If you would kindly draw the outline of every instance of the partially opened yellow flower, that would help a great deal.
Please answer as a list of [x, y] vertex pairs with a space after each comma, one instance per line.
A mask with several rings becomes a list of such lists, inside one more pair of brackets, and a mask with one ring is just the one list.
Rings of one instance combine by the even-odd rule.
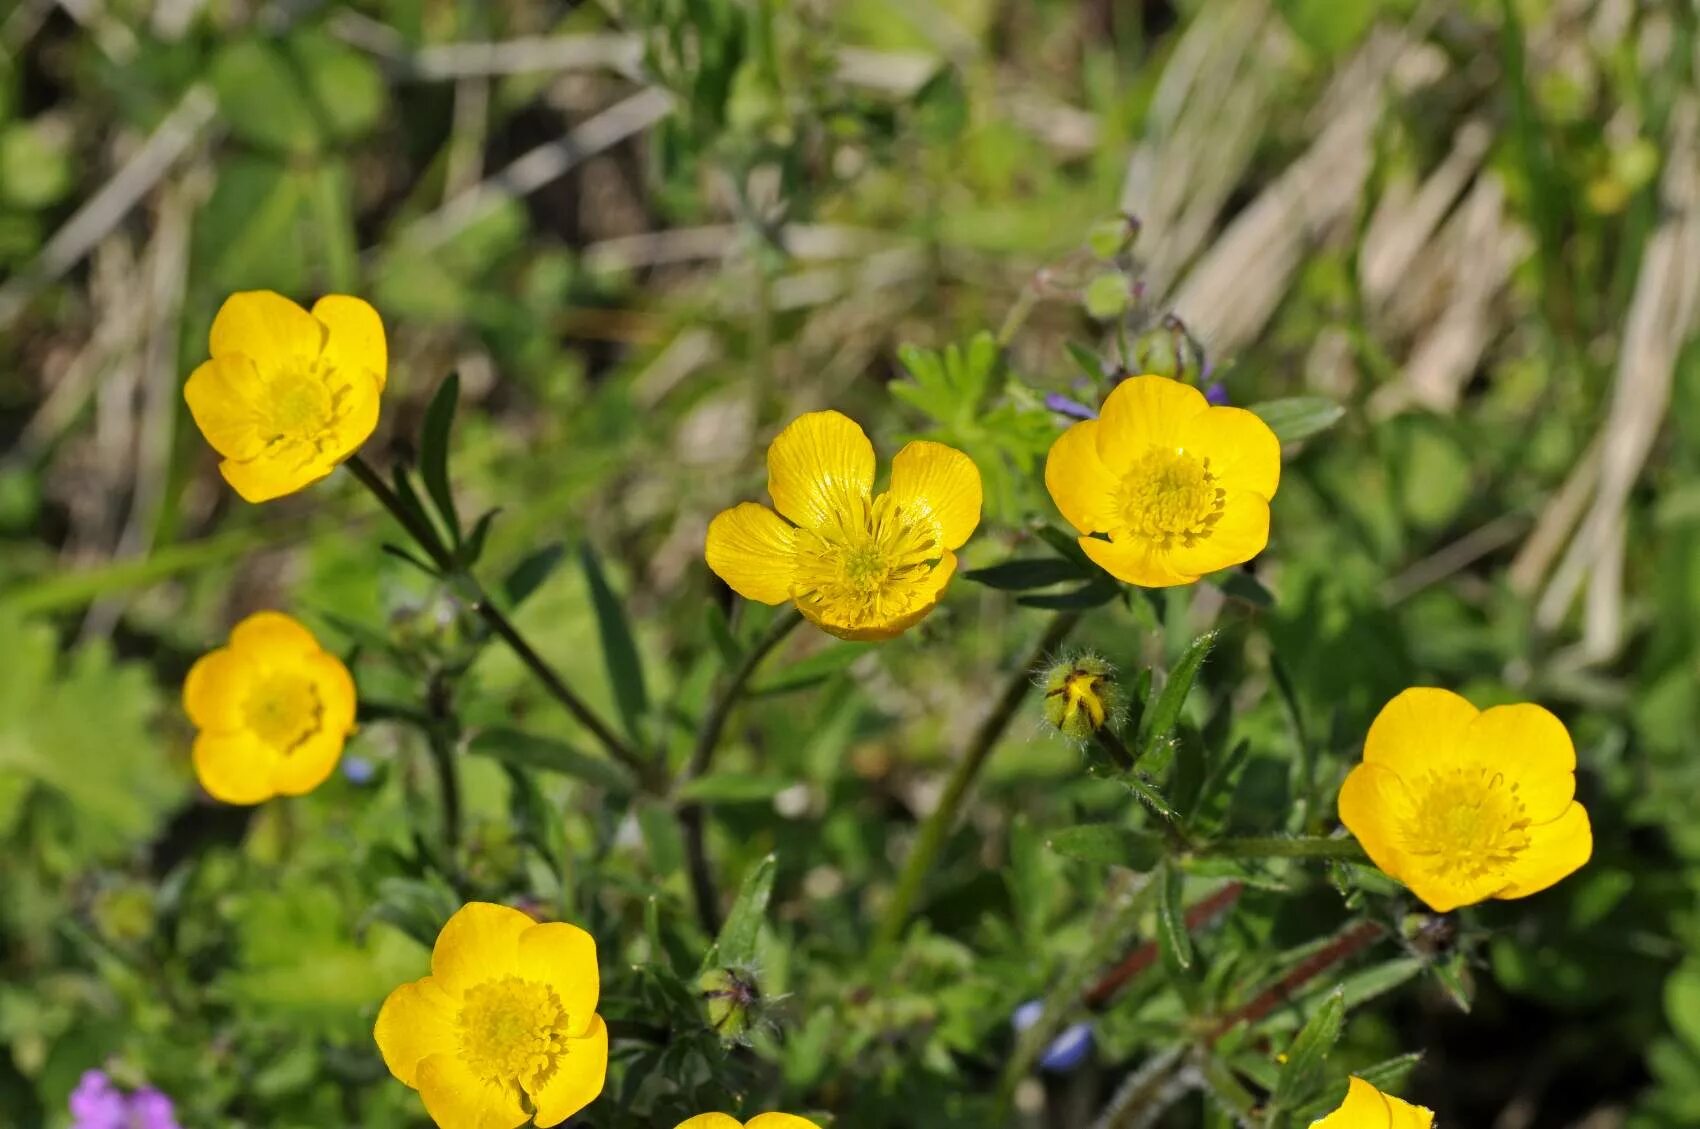
[[1583, 865], [1591, 857], [1592, 839], [1588, 815], [1574, 799], [1576, 758], [1568, 732], [1552, 713], [1534, 704], [1502, 705], [1480, 712], [1459, 695], [1435, 687], [1404, 690], [1380, 711], [1366, 738], [1363, 761], [1346, 778], [1338, 799], [1340, 817], [1379, 868], [1402, 882], [1438, 913], [1492, 898], [1517, 899], [1547, 888]]
[[831, 634], [848, 639], [883, 639], [895, 636], [927, 615], [937, 603], [956, 567], [955, 550], [965, 543], [980, 521], [982, 482], [974, 462], [959, 450], [934, 442], [912, 441], [895, 456], [889, 490], [874, 497], [875, 455], [871, 444], [859, 426], [838, 412], [826, 411], [799, 416], [776, 437], [768, 449], [769, 490], [777, 513], [757, 503], [744, 503], [720, 513], [709, 525], [706, 547], [708, 565], [744, 598], [771, 605], [792, 601], [804, 616]]
[[282, 613], [268, 611], [251, 614], [232, 630], [227, 645], [202, 656], [190, 670], [183, 687], [184, 708], [199, 731], [193, 746], [193, 764], [203, 788], [216, 799], [232, 804], [256, 804], [280, 794], [297, 795], [311, 791], [331, 774], [354, 727], [356, 698], [353, 680], [340, 659], [322, 649], [308, 629]]
[[608, 1030], [596, 1010], [600, 992], [595, 940], [583, 930], [569, 923], [537, 923], [518, 909], [474, 901], [456, 912], [440, 931], [431, 956], [431, 975], [394, 989], [378, 1013], [374, 1035], [387, 1067], [398, 1080], [419, 1092], [428, 1113], [442, 1129], [514, 1129], [531, 1121], [541, 1127], [555, 1126], [593, 1101], [603, 1089], [608, 1061]]
[[1312, 1122], [1310, 1129], [1433, 1129], [1433, 1111], [1406, 1102], [1396, 1097], [1382, 1093], [1376, 1087], [1356, 1076], [1350, 1078], [1347, 1096], [1340, 1107], [1325, 1117]]
[[219, 310], [210, 331], [210, 359], [190, 374], [184, 394], [194, 420], [209, 444], [223, 457], [220, 472], [247, 502], [261, 502], [294, 492], [326, 476], [359, 448], [375, 429], [387, 373], [387, 348], [383, 326], [376, 311], [361, 299], [340, 295], [323, 296], [309, 311], [271, 290], [234, 293]]
[[741, 1123], [731, 1116], [721, 1113], [706, 1113], [691, 1118], [677, 1126], [676, 1129], [820, 1129], [815, 1123], [803, 1118], [783, 1113], [767, 1113], [756, 1116], [746, 1123]]
[[1250, 410], [1210, 405], [1195, 387], [1165, 377], [1146, 375], [1125, 379], [1105, 400], [1099, 418], [1074, 424], [1055, 441], [1046, 460], [1045, 482], [1056, 506], [1081, 535], [1079, 545], [1094, 561], [1118, 579], [1149, 588], [1190, 584], [1204, 575], [1249, 560], [1267, 545], [1270, 501], [1278, 489], [1281, 447], [1271, 429]]

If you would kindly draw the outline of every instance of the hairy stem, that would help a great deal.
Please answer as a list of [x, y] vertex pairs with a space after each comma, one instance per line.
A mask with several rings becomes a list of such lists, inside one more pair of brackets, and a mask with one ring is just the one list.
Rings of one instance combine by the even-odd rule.
[[922, 825], [886, 910], [875, 940], [876, 949], [894, 944], [905, 926], [946, 837], [953, 828], [962, 805], [980, 771], [1052, 654], [1079, 622], [1082, 614], [1076, 611], [1058, 612], [1022, 667], [1012, 674], [995, 704], [972, 735], [937, 804]]
[[[776, 617], [767, 630], [751, 647], [718, 692], [702, 721], [688, 761], [678, 779], [680, 785], [707, 773], [730, 715], [759, 664], [804, 619], [795, 608], [787, 608]], [[704, 805], [692, 801], [682, 805], [678, 811], [689, 878], [699, 921], [710, 937], [717, 935], [720, 928], [718, 892], [707, 856]]]
[[644, 760], [570, 688], [514, 626], [472, 574], [461, 567], [428, 524], [421, 526], [382, 477], [357, 454], [344, 464], [403, 527], [445, 577], [452, 577], [471, 594], [473, 608], [492, 632], [501, 638], [554, 698], [599, 741], [611, 756], [633, 771], [639, 779], [654, 783], [654, 772]]

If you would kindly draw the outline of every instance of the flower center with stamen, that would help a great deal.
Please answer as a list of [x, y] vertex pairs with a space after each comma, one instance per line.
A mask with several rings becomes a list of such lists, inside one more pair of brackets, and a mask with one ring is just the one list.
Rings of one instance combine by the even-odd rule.
[[926, 581], [943, 554], [937, 522], [929, 516], [894, 502], [888, 493], [871, 501], [865, 496], [849, 495], [833, 508], [832, 519], [818, 528], [798, 530], [794, 598], [814, 609], [823, 619], [853, 627], [889, 621], [915, 610], [930, 595]]
[[304, 464], [336, 445], [338, 424], [345, 411], [346, 387], [335, 379], [337, 373], [321, 360], [296, 362], [271, 377], [259, 402], [261, 436], [271, 450], [293, 449]]
[[1411, 785], [1415, 803], [1410, 824], [1403, 829], [1405, 850], [1438, 873], [1455, 879], [1472, 880], [1500, 873], [1510, 866], [1530, 843], [1530, 821], [1518, 785], [1493, 768], [1486, 766], [1433, 771]]
[[1137, 460], [1123, 477], [1117, 493], [1117, 505], [1129, 532], [1164, 547], [1179, 546], [1190, 547], [1210, 535], [1225, 505], [1225, 491], [1217, 485], [1217, 476], [1211, 472], [1208, 458], [1200, 459], [1181, 450], [1153, 447]]
[[317, 690], [310, 679], [289, 671], [276, 671], [264, 675], [251, 686], [241, 706], [246, 729], [280, 752], [289, 753], [319, 731], [322, 723], [322, 707]]
[[466, 992], [458, 1016], [460, 1057], [475, 1074], [488, 1082], [506, 1087], [518, 1086], [533, 1096], [548, 1083], [568, 1050], [568, 1016], [555, 990], [544, 984], [511, 975], [474, 986]]

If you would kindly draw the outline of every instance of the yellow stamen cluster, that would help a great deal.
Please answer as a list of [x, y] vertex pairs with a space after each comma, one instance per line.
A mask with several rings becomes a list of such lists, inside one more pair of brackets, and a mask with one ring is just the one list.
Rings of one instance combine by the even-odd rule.
[[496, 1085], [522, 1088], [527, 1094], [541, 1089], [554, 1075], [561, 1057], [568, 1053], [568, 1016], [558, 996], [547, 985], [510, 975], [474, 986], [467, 991], [457, 1018], [461, 1056], [473, 1073]]

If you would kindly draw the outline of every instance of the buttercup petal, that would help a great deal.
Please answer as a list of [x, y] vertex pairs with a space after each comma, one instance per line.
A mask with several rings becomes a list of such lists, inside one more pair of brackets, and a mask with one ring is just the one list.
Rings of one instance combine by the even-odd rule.
[[279, 754], [243, 730], [229, 733], [203, 732], [196, 737], [192, 749], [192, 760], [199, 782], [209, 795], [221, 802], [238, 805], [253, 805], [271, 798], [276, 793], [273, 782]]
[[441, 1129], [517, 1129], [532, 1119], [519, 1103], [516, 1090], [488, 1082], [478, 1077], [455, 1054], [439, 1053], [424, 1058], [417, 1067], [417, 1088], [428, 1113]]
[[197, 728], [208, 731], [231, 732], [243, 726], [242, 708], [251, 680], [251, 667], [226, 646], [203, 655], [194, 663], [184, 681], [182, 700], [185, 711]]
[[214, 320], [209, 337], [210, 352], [215, 358], [235, 353], [248, 357], [264, 371], [281, 363], [310, 361], [319, 357], [325, 338], [325, 326], [293, 301], [273, 291], [247, 291], [233, 294], [224, 302]]
[[229, 641], [230, 647], [241, 655], [281, 662], [307, 658], [322, 653], [318, 641], [308, 629], [287, 614], [274, 611], [260, 611], [247, 616], [232, 629]]
[[536, 924], [528, 915], [510, 907], [484, 902], [472, 902], [464, 906], [451, 917], [439, 933], [432, 952], [432, 974], [450, 995], [458, 995], [468, 988], [488, 980], [517, 973], [519, 961], [519, 938]]
[[1096, 438], [1099, 457], [1113, 475], [1119, 476], [1127, 471], [1133, 462], [1152, 447], [1178, 448], [1188, 422], [1210, 408], [1201, 391], [1190, 385], [1161, 376], [1145, 375], [1125, 379], [1110, 393], [1101, 410]]
[[1474, 905], [1500, 895], [1505, 878], [1502, 870], [1463, 874], [1438, 870], [1422, 859], [1408, 856], [1405, 872], [1395, 875], [1417, 897], [1436, 913], [1447, 913], [1464, 906]]
[[1529, 829], [1529, 844], [1509, 869], [1510, 884], [1497, 893], [1497, 897], [1507, 899], [1521, 898], [1548, 888], [1584, 865], [1591, 857], [1593, 841], [1589, 818], [1581, 804], [1572, 802], [1557, 818]]
[[1258, 495], [1266, 501], [1275, 495], [1279, 482], [1281, 467], [1281, 451], [1279, 441], [1268, 425], [1252, 411], [1233, 407], [1211, 407], [1186, 421], [1178, 435], [1179, 444], [1189, 452], [1208, 459], [1210, 469], [1222, 487], [1230, 491], [1244, 491]]
[[380, 1009], [374, 1029], [374, 1036], [387, 1067], [398, 1080], [416, 1089], [419, 1062], [432, 1055], [457, 1053], [458, 1043], [455, 1003], [428, 977], [398, 987], [390, 993]]
[[1365, 763], [1379, 764], [1396, 772], [1415, 772], [1458, 762], [1462, 754], [1462, 739], [1466, 728], [1480, 713], [1467, 700], [1449, 690], [1427, 687], [1414, 687], [1403, 691], [1384, 706], [1372, 724], [1366, 738], [1363, 758]]
[[769, 490], [778, 513], [800, 526], [815, 528], [832, 521], [849, 497], [869, 495], [875, 474], [875, 457], [871, 443], [861, 428], [847, 417], [833, 410], [801, 415], [778, 434], [768, 449]]
[[255, 460], [243, 462], [227, 459], [220, 463], [219, 470], [226, 481], [246, 502], [258, 504], [294, 493], [328, 476], [335, 465], [317, 460], [301, 463], [262, 456]]
[[608, 1033], [604, 1021], [597, 1015], [584, 1037], [569, 1040], [567, 1052], [546, 1086], [532, 1096], [536, 1109], [535, 1124], [542, 1129], [557, 1125], [595, 1100], [604, 1088], [608, 1061]]
[[1143, 539], [1128, 538], [1117, 541], [1108, 541], [1098, 538], [1080, 537], [1078, 543], [1089, 558], [1117, 579], [1144, 587], [1166, 587], [1193, 583], [1200, 577], [1196, 574], [1179, 571], [1172, 564], [1167, 554]]
[[245, 356], [232, 354], [209, 359], [192, 372], [184, 388], [184, 397], [196, 426], [213, 449], [226, 459], [247, 460], [261, 455], [266, 445], [254, 399], [260, 392], [260, 379], [251, 360]]
[[382, 381], [377, 374], [362, 370], [348, 375], [347, 381], [341, 390], [345, 400], [346, 408], [334, 427], [332, 444], [329, 453], [320, 461], [325, 474], [357, 451], [375, 430], [379, 418]]
[[1530, 819], [1538, 823], [1554, 819], [1566, 810], [1574, 797], [1576, 756], [1568, 731], [1555, 715], [1538, 705], [1528, 703], [1491, 707], [1472, 719], [1461, 735], [1465, 751], [1506, 775], [1508, 782], [1516, 787]]
[[387, 380], [387, 341], [382, 321], [375, 308], [359, 298], [346, 295], [326, 295], [312, 306], [311, 315], [324, 325], [326, 332], [322, 356], [336, 369], [347, 371], [366, 371], [376, 378], [377, 389], [381, 392]]
[[966, 542], [980, 521], [983, 498], [983, 490], [980, 472], [970, 457], [959, 450], [936, 442], [915, 441], [906, 445], [894, 458], [889, 494], [905, 511], [926, 514], [939, 523], [942, 548], [954, 551]]
[[598, 1022], [595, 1012], [599, 997], [599, 972], [595, 939], [577, 925], [561, 922], [534, 924], [521, 933], [518, 940], [519, 976], [547, 984], [555, 991], [567, 1013], [570, 1032], [575, 1038]]
[[954, 553], [946, 552], [928, 575], [923, 586], [916, 591], [921, 601], [907, 613], [880, 622], [851, 623], [833, 618], [830, 613], [824, 614], [809, 602], [798, 602], [797, 607], [804, 616], [822, 630], [839, 638], [852, 641], [878, 641], [894, 638], [923, 619], [935, 609], [955, 571], [957, 559]]
[[674, 1129], [745, 1129], [735, 1117], [722, 1113], [705, 1113], [688, 1119], [678, 1125]]
[[278, 758], [273, 771], [272, 784], [276, 793], [284, 795], [303, 795], [315, 789], [333, 773], [345, 747], [346, 737], [343, 731], [319, 730], [310, 735], [298, 745]]
[[335, 656], [321, 650], [301, 660], [305, 671], [312, 680], [320, 703], [320, 728], [322, 732], [342, 738], [354, 730], [357, 705], [356, 688], [352, 677], [346, 666]]
[[744, 1129], [820, 1129], [816, 1124], [806, 1119], [786, 1113], [764, 1113], [753, 1118], [745, 1124]]
[[1343, 782], [1337, 801], [1339, 819], [1353, 835], [1379, 869], [1397, 879], [1405, 869], [1405, 856], [1397, 841], [1395, 829], [1406, 819], [1413, 806], [1404, 784], [1397, 774], [1382, 765], [1363, 763], [1354, 767]]
[[1223, 509], [1208, 535], [1189, 547], [1176, 543], [1167, 552], [1167, 564], [1178, 573], [1197, 577], [1249, 561], [1267, 546], [1270, 524], [1269, 502], [1260, 495], [1246, 491], [1230, 491], [1224, 502]]
[[756, 602], [772, 605], [783, 603], [791, 598], [796, 530], [764, 505], [746, 502], [721, 512], [711, 522], [707, 533], [705, 556], [710, 568], [739, 595]]
[[1074, 528], [1081, 533], [1108, 532], [1122, 523], [1114, 504], [1119, 481], [1099, 457], [1097, 448], [1099, 425], [1098, 421], [1082, 421], [1066, 429], [1053, 444], [1047, 456], [1045, 471], [1046, 487], [1058, 509]]
[[1368, 1082], [1355, 1076], [1350, 1079], [1347, 1096], [1339, 1108], [1324, 1118], [1311, 1123], [1310, 1129], [1432, 1129], [1433, 1113], [1425, 1108], [1415, 1106], [1391, 1095], [1383, 1094]]

